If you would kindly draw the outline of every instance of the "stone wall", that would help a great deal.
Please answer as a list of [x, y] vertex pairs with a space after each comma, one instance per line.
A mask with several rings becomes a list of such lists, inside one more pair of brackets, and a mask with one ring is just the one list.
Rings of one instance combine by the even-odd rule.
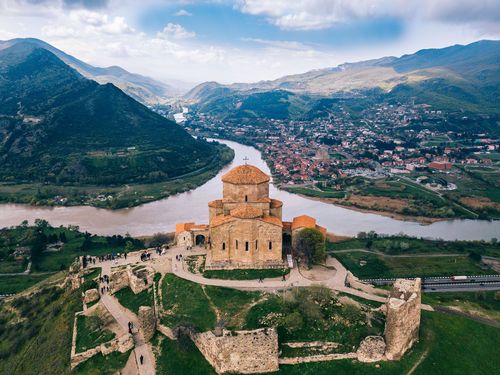
[[385, 354], [388, 360], [397, 360], [401, 358], [407, 350], [411, 348], [419, 339], [419, 333], [421, 309], [421, 278], [413, 280], [397, 279], [395, 282], [389, 298], [386, 304], [387, 312], [385, 330], [386, 352]]
[[140, 306], [138, 315], [139, 323], [141, 327], [143, 333], [144, 339], [147, 342], [152, 338], [156, 330], [156, 319], [153, 308], [149, 306]]
[[121, 353], [124, 353], [130, 350], [134, 347], [134, 344], [132, 336], [127, 334], [102, 344], [94, 348], [88, 350], [84, 352], [72, 354], [70, 362], [71, 369], [72, 369], [99, 353], [101, 353], [105, 356], [113, 352], [118, 351]]
[[145, 266], [135, 270], [129, 266], [128, 267], [112, 270], [110, 277], [110, 288], [112, 293], [115, 293], [123, 288], [130, 287], [134, 294], [137, 294], [148, 288], [153, 284], [154, 278], [154, 269], [148, 266]]
[[[235, 268], [255, 268], [282, 264], [282, 229], [280, 226], [265, 222], [258, 219], [242, 219], [210, 228], [211, 247], [210, 256], [207, 260], [206, 268], [224, 268], [228, 266]], [[246, 249], [246, 242], [248, 242], [248, 252]], [[272, 244], [269, 250], [269, 244], [270, 240]]]
[[123, 268], [119, 269], [116, 269], [112, 270], [110, 277], [110, 289], [111, 293], [114, 293], [120, 290], [129, 286], [129, 281], [128, 272], [127, 268]]
[[245, 195], [248, 202], [257, 202], [261, 200], [269, 197], [269, 182], [265, 182], [260, 184], [238, 185], [225, 182], [223, 184], [223, 197], [226, 202], [245, 202]]
[[224, 329], [221, 336], [216, 336], [212, 331], [201, 333], [191, 333], [191, 338], [200, 351], [218, 374], [231, 373], [245, 373], [243, 374], [274, 372], [279, 370], [278, 355], [278, 335], [274, 328], [249, 331], [237, 331], [233, 333]]
[[84, 303], [87, 304], [95, 301], [99, 299], [100, 297], [98, 290], [94, 288], [95, 289], [89, 289], [85, 291], [84, 296]]

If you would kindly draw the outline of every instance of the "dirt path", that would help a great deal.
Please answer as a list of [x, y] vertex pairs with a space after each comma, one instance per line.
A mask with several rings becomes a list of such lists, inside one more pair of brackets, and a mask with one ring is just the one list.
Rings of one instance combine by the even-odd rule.
[[[108, 294], [101, 295], [101, 301], [118, 323], [124, 334], [128, 332], [128, 323], [132, 322], [135, 328], [133, 332], [133, 337], [135, 345], [134, 352], [139, 375], [153, 375], [156, 373], [155, 368], [155, 360], [150, 343], [145, 342], [141, 331], [136, 328], [140, 326], [137, 316], [122, 306], [115, 297]], [[144, 359], [144, 363], [140, 366], [140, 358], [142, 355]]]

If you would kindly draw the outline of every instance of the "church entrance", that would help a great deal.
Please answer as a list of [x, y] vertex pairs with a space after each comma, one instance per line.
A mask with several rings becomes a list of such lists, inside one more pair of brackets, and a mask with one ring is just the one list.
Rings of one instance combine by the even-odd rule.
[[291, 235], [287, 233], [283, 233], [282, 239], [282, 243], [283, 255], [285, 258], [287, 254], [291, 254], [292, 246], [292, 239]]
[[195, 240], [195, 244], [198, 246], [203, 246], [205, 243], [205, 236], [200, 234], [201, 235], [196, 235]]

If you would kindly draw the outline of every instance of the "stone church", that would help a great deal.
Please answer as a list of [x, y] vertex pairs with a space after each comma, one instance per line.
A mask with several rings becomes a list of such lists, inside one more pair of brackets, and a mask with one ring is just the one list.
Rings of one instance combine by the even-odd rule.
[[205, 246], [208, 250], [206, 265], [206, 269], [245, 268], [267, 268], [284, 267], [284, 244], [293, 244], [293, 237], [303, 228], [316, 228], [326, 235], [326, 229], [317, 225], [315, 219], [306, 215], [294, 218], [292, 222], [282, 222], [282, 202], [269, 197], [269, 189], [270, 177], [255, 166], [249, 165], [240, 165], [222, 176], [223, 188], [223, 198], [208, 202], [209, 212], [209, 224], [181, 223], [176, 225], [176, 240], [178, 246]]

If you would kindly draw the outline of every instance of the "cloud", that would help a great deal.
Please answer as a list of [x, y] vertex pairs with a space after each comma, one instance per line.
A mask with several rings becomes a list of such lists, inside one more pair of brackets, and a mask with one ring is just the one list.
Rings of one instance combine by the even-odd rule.
[[192, 16], [192, 13], [191, 13], [184, 9], [181, 9], [174, 14], [174, 15], [179, 17], [188, 16]]
[[183, 27], [181, 25], [172, 23], [168, 23], [161, 32], [157, 33], [157, 37], [161, 39], [178, 39], [176, 40], [182, 39], [186, 39], [193, 38], [196, 36], [195, 32], [191, 32], [187, 30]]
[[410, 20], [417, 19], [445, 22], [466, 22], [481, 25], [494, 23], [500, 15], [500, 1], [494, 0], [382, 0], [375, 1], [369, 0], [244, 0], [239, 0], [235, 7], [245, 13], [267, 17], [268, 21], [283, 29], [292, 30], [309, 30], [329, 28], [339, 23], [367, 19], [390, 17]]
[[124, 18], [119, 16], [110, 17], [109, 15], [87, 10], [75, 10], [70, 12], [67, 17], [61, 17], [57, 19], [52, 23], [42, 28], [42, 33], [47, 36], [64, 38], [71, 37], [105, 34], [113, 35], [130, 34], [136, 31], [129, 26]]
[[295, 41], [272, 40], [263, 39], [257, 38], [241, 38], [242, 42], [243, 41], [275, 48], [294, 50], [304, 50], [311, 48], [302, 43]]

